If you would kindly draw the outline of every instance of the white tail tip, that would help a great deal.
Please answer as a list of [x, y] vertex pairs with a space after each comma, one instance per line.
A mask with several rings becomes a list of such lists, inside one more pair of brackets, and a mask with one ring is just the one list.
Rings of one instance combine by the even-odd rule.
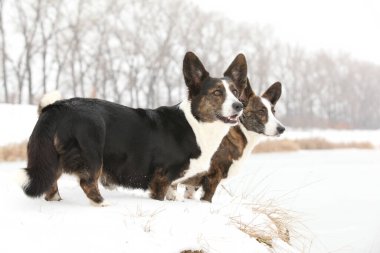
[[25, 169], [20, 169], [17, 173], [16, 180], [19, 185], [24, 189], [29, 185], [30, 181], [29, 177]]
[[44, 94], [40, 101], [39, 106], [41, 110], [45, 107], [51, 104], [52, 104], [57, 101], [62, 99], [61, 93], [57, 90]]

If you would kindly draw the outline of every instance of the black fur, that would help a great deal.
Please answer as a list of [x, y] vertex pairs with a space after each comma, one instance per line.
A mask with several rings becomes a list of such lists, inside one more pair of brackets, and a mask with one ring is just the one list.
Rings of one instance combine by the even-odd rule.
[[[103, 171], [115, 184], [129, 187], [147, 189], [156, 169], [165, 168], [165, 173], [170, 181], [179, 177], [188, 164], [190, 158], [197, 158], [201, 154], [194, 134], [183, 113], [177, 106], [169, 107], [161, 107], [154, 110], [133, 109], [113, 103], [96, 99], [75, 98], [67, 100], [62, 100], [45, 108], [30, 138], [28, 149], [28, 174], [32, 181], [25, 190], [26, 194], [30, 196], [39, 196], [46, 192], [54, 181], [54, 177], [58, 166], [68, 173], [83, 174], [84, 167], [91, 174], [103, 164]], [[54, 148], [54, 132], [59, 143], [58, 147]], [[60, 156], [60, 164], [57, 163]]]

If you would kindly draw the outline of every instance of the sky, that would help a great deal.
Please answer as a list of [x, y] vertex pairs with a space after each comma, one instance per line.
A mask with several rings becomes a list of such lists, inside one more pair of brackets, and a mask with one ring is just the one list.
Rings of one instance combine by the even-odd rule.
[[277, 0], [193, 0], [202, 8], [208, 11], [215, 11], [220, 12], [233, 20], [256, 23], [272, 26], [276, 37], [283, 41], [298, 45], [309, 50], [315, 50], [324, 49], [330, 52], [341, 52], [348, 53], [354, 57], [363, 60], [367, 60], [380, 65], [380, 1], [376, 0], [349, 0], [345, 1], [339, 0], [287, 0], [285, 1]]

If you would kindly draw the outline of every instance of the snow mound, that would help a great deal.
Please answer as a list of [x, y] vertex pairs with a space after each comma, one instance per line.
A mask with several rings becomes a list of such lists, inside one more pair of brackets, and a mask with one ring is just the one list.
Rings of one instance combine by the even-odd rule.
[[[0, 252], [20, 252], [31, 251], [47, 252], [51, 251], [59, 252], [178, 252], [185, 250], [203, 250], [203, 252], [251, 252], [260, 253], [283, 252], [299, 252], [282, 239], [278, 228], [271, 218], [264, 213], [256, 212], [251, 206], [239, 201], [232, 201], [225, 203], [210, 204], [196, 200], [190, 200], [183, 202], [159, 201], [150, 199], [145, 192], [138, 190], [119, 189], [115, 191], [109, 191], [101, 188], [102, 194], [111, 205], [106, 207], [92, 207], [75, 179], [69, 176], [63, 176], [58, 182], [61, 195], [63, 200], [59, 202], [47, 202], [42, 199], [31, 199], [25, 196], [14, 180], [19, 168], [25, 167], [24, 163], [3, 163], [0, 167], [0, 193], [5, 204], [0, 210], [0, 232], [8, 238], [0, 244]], [[248, 227], [252, 229], [257, 228], [258, 239], [252, 237], [241, 229]], [[260, 238], [271, 234], [270, 243], [260, 242]]]

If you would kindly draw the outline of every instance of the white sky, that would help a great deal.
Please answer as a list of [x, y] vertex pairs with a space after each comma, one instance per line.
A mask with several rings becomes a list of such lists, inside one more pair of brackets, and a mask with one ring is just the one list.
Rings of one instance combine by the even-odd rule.
[[262, 24], [270, 24], [274, 29], [275, 34], [280, 40], [297, 44], [306, 49], [316, 50], [319, 49], [326, 49], [335, 52], [341, 51], [346, 52], [359, 59], [368, 60], [380, 64], [380, 0], [318, 0], [245, 0], [193, 0], [203, 8], [209, 10], [221, 12], [227, 16], [234, 20], [239, 20]]

